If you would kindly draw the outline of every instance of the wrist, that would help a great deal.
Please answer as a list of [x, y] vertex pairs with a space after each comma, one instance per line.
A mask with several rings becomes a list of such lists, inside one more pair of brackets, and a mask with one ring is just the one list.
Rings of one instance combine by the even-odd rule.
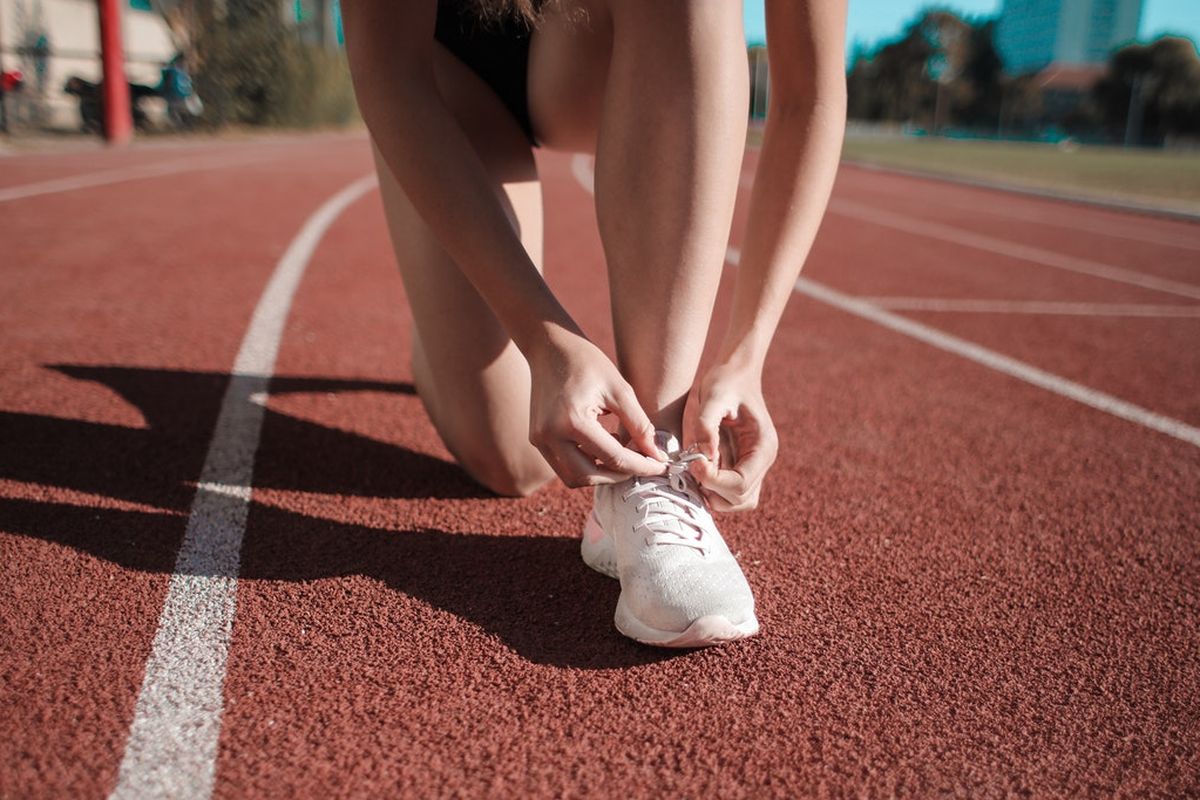
[[761, 343], [751, 336], [745, 336], [731, 341], [727, 340], [720, 350], [718, 355], [717, 364], [731, 370], [750, 375], [756, 378], [761, 378], [767, 348], [765, 342]]
[[574, 344], [589, 341], [583, 332], [564, 312], [562, 319], [540, 319], [528, 327], [519, 337], [514, 333], [514, 341], [528, 362], [532, 365], [547, 363], [558, 358]]

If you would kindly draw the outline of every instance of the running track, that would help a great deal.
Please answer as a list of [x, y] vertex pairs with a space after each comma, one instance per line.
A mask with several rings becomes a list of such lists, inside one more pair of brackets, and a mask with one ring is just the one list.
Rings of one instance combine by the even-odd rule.
[[[691, 653], [658, 652], [619, 638], [610, 624], [618, 587], [580, 564], [576, 538], [588, 495], [555, 487], [523, 501], [486, 497], [450, 463], [414, 397], [407, 363], [409, 314], [391, 258], [363, 138], [325, 137], [0, 159], [0, 689], [0, 797], [501, 795], [862, 796], [1187, 796], [1200, 786], [1200, 226], [844, 167], [816, 247], [776, 340], [765, 381], [783, 446], [758, 512], [722, 521], [756, 591], [764, 634], [741, 645]], [[601, 258], [582, 161], [544, 157], [549, 280], [587, 330], [610, 346]], [[741, 239], [738, 216], [718, 315], [723, 314]]]

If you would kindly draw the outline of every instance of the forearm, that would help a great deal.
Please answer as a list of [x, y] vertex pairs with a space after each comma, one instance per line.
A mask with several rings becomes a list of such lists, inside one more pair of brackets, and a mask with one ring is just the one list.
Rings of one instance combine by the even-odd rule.
[[348, 31], [351, 63], [361, 110], [383, 160], [438, 241], [481, 294], [522, 351], [528, 354], [557, 329], [578, 333], [578, 328], [556, 299], [524, 249], [480, 158], [437, 90], [431, 64], [403, 60], [383, 50], [362, 30], [372, 22], [364, 18], [362, 5], [349, 15], [355, 18]]
[[805, 262], [825, 212], [838, 165], [845, 124], [845, 91], [836, 85], [805, 103], [799, 102], [769, 112], [748, 214], [730, 322], [721, 351], [722, 361], [760, 370], [799, 272]]

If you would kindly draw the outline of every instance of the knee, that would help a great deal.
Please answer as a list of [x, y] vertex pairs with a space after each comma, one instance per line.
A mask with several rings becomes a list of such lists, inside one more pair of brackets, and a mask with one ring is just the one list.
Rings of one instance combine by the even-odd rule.
[[530, 496], [553, 478], [554, 473], [539, 453], [533, 450], [531, 454], [524, 454], [514, 457], [502, 458], [495, 452], [465, 454], [459, 458], [459, 462], [472, 478], [498, 496], [521, 498]]

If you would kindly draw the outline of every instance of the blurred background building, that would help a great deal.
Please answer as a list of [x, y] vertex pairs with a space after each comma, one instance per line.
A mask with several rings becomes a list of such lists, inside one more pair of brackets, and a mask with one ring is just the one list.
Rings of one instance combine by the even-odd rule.
[[1200, 57], [1193, 36], [1160, 34], [1150, 41], [1137, 40], [1144, 0], [1005, 0], [995, 16], [962, 16], [941, 6], [920, 9], [896, 36], [869, 47], [860, 41], [851, 54], [848, 72], [849, 118], [861, 127], [955, 138], [994, 139], [1189, 148], [1200, 144]]
[[296, 24], [298, 33], [303, 41], [329, 48], [337, 48], [343, 44], [340, 9], [340, 3], [336, 0], [292, 0], [291, 16]]
[[[341, 57], [342, 34], [339, 0], [122, 0], [122, 36], [127, 80], [133, 85], [138, 123], [166, 128], [166, 102], [153, 93], [163, 79], [162, 70], [176, 55], [182, 55], [184, 68], [198, 77], [198, 87], [217, 124], [232, 122], [292, 122], [312, 111], [303, 107], [309, 94], [322, 94], [326, 117], [345, 118], [353, 102]], [[65, 91], [71, 77], [96, 85], [101, 79], [97, 0], [0, 0], [0, 73], [19, 72], [23, 79], [21, 90], [3, 97], [6, 124], [14, 130], [77, 130], [86, 126], [80, 96]], [[245, 99], [256, 97], [271, 108], [264, 111]]]
[[[1200, 57], [1194, 44], [1200, 24], [1184, 21], [1182, 35], [1158, 35], [1151, 41], [1135, 41], [1144, 6], [1152, 16], [1159, 0], [949, 0], [978, 9], [975, 15], [958, 13], [945, 3], [921, 0], [850, 0], [851, 16], [910, 14], [892, 35], [870, 44], [854, 34], [847, 73], [850, 118], [864, 128], [958, 137], [1191, 146], [1200, 139]], [[353, 90], [344, 56], [339, 0], [122, 0], [126, 75], [134, 86], [135, 120], [165, 116], [166, 63], [178, 54], [201, 110], [185, 125], [162, 125], [161, 130], [232, 125], [306, 127], [347, 124], [358, 119]], [[88, 129], [83, 98], [63, 92], [69, 77], [98, 83], [101, 73], [96, 0], [0, 0], [0, 106], [17, 131]], [[745, 0], [746, 13], [758, 21], [747, 26], [751, 117], [760, 120], [768, 113], [769, 60], [762, 0]], [[9, 72], [20, 72], [24, 88], [10, 91]]]
[[996, 39], [997, 48], [1009, 73], [1016, 74], [1037, 70], [1053, 63], [1069, 65], [1104, 64], [1114, 49], [1136, 39], [1142, 12], [1143, 0], [1005, 0], [999, 17]]
[[[100, 82], [101, 73], [97, 3], [93, 0], [0, 0], [0, 72], [21, 71], [25, 81], [22, 93], [9, 99], [8, 110], [16, 125], [68, 129], [79, 127], [78, 101], [63, 90], [69, 77], [76, 76], [90, 82]], [[177, 52], [166, 19], [146, 0], [126, 0], [122, 28], [128, 78], [133, 83], [157, 85], [161, 68]], [[151, 103], [150, 113], [163, 111]]]

